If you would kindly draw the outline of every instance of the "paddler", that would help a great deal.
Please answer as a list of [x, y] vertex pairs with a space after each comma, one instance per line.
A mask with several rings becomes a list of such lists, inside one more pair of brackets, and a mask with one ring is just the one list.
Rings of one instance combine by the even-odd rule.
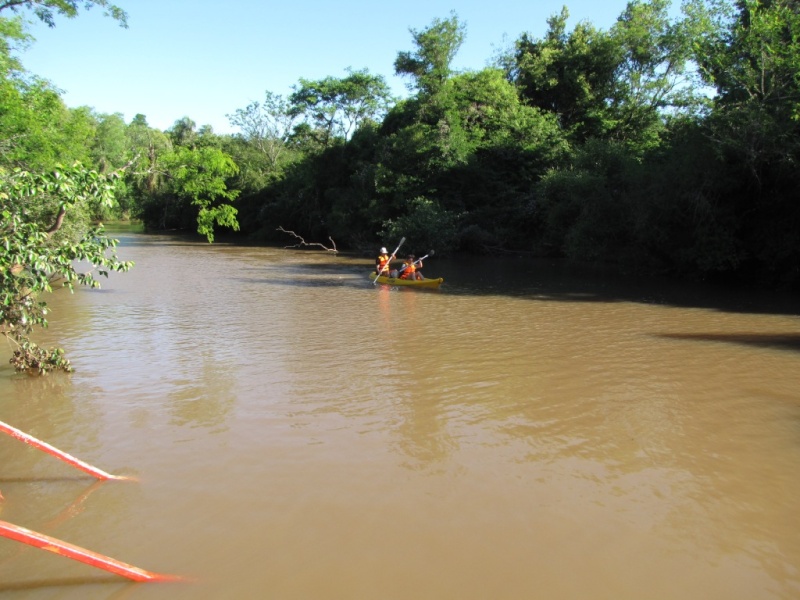
[[410, 254], [406, 259], [401, 270], [400, 278], [402, 279], [421, 280], [425, 278], [419, 270], [423, 267], [422, 261], [415, 261], [415, 256], [416, 255]]
[[390, 262], [396, 258], [394, 254], [390, 255], [385, 247], [382, 247], [376, 260], [376, 274], [379, 276], [390, 276]]

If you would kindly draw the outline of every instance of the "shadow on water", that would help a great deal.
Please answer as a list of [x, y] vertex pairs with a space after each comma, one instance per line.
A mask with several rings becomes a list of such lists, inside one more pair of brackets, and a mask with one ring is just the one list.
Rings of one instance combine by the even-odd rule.
[[[448, 259], [428, 259], [422, 272], [428, 277], [444, 277], [444, 282], [438, 291], [451, 295], [512, 297], [534, 301], [551, 301], [575, 303], [603, 303], [626, 302], [713, 310], [736, 313], [800, 315], [800, 294], [737, 288], [707, 282], [685, 281], [665, 278], [624, 275], [610, 268], [591, 265], [578, 265], [564, 261], [524, 258], [470, 257], [464, 260]], [[281, 266], [276, 276], [259, 277], [248, 282], [307, 287], [356, 287], [373, 288], [369, 279], [372, 264], [369, 260], [339, 257], [338, 261], [302, 260]]]
[[800, 294], [740, 288], [713, 283], [621, 274], [613, 268], [594, 265], [581, 265], [564, 261], [524, 258], [473, 257], [467, 260], [468, 269], [452, 260], [442, 260], [425, 266], [431, 273], [445, 278], [447, 293], [469, 295], [502, 295], [526, 299], [578, 303], [604, 303], [623, 302], [715, 310], [723, 312], [761, 314], [800, 315]]
[[0, 592], [23, 591], [33, 590], [54, 587], [96, 585], [102, 584], [105, 585], [111, 584], [125, 586], [126, 588], [134, 584], [116, 577], [111, 576], [107, 577], [95, 577], [68, 578], [13, 582], [4, 582], [0, 583]]
[[[444, 277], [441, 293], [470, 296], [501, 296], [540, 301], [583, 303], [628, 302], [690, 308], [698, 308], [736, 313], [800, 315], [800, 294], [727, 286], [721, 284], [622, 274], [612, 267], [571, 263], [567, 261], [526, 257], [489, 257], [471, 256], [445, 258], [437, 257], [426, 260], [422, 272], [427, 278]], [[232, 279], [239, 282], [300, 287], [362, 287], [367, 290], [374, 289], [369, 280], [373, 259], [342, 253], [333, 254], [318, 251], [263, 247], [281, 256], [285, 252], [286, 262], [265, 261], [264, 268], [245, 267], [257, 277]], [[210, 245], [182, 235], [131, 233], [122, 232], [121, 245], [138, 246], [157, 245], [214, 248], [224, 252], [248, 249], [252, 246], [221, 243]]]
[[800, 353], [800, 333], [794, 334], [765, 334], [747, 333], [725, 334], [700, 333], [696, 334], [675, 334], [665, 333], [663, 334], [654, 334], [654, 337], [665, 339], [672, 339], [685, 341], [716, 342], [794, 351]]

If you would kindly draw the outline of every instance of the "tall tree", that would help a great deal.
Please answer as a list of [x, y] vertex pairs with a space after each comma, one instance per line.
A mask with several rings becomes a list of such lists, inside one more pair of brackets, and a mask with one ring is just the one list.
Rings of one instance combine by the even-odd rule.
[[515, 43], [514, 60], [504, 60], [511, 65], [510, 76], [521, 87], [521, 92], [532, 105], [556, 113], [565, 129], [579, 143], [593, 137], [608, 137], [630, 144], [641, 152], [657, 144], [663, 129], [664, 115], [695, 107], [698, 103], [692, 94], [691, 73], [688, 68], [694, 31], [691, 19], [672, 20], [668, 14], [669, 0], [632, 0], [608, 33], [581, 21], [569, 34], [565, 28], [569, 14], [566, 8], [548, 20], [549, 30], [541, 40], [525, 34]]
[[299, 85], [294, 86], [290, 99], [294, 114], [307, 116], [314, 125], [324, 132], [325, 146], [329, 145], [334, 136], [346, 140], [367, 120], [374, 120], [382, 116], [388, 108], [391, 98], [389, 86], [381, 75], [371, 75], [367, 69], [355, 71], [348, 68], [348, 76], [341, 78], [329, 77], [316, 81], [300, 79]]
[[414, 82], [409, 86], [418, 90], [417, 96], [399, 104], [384, 123], [383, 130], [389, 135], [386, 144], [390, 150], [384, 162], [396, 175], [403, 174], [396, 182], [402, 184], [396, 195], [405, 197], [405, 204], [411, 196], [426, 196], [430, 193], [423, 181], [433, 184], [429, 177], [454, 164], [463, 163], [470, 151], [467, 131], [458, 106], [459, 102], [454, 93], [452, 62], [465, 37], [465, 27], [452, 12], [449, 19], [436, 19], [423, 31], [410, 30], [416, 47], [414, 52], [399, 52], [394, 64], [396, 74], [412, 76]]
[[531, 105], [556, 115], [565, 131], [579, 142], [593, 136], [605, 135], [611, 126], [607, 112], [607, 101], [611, 97], [617, 71], [621, 58], [621, 48], [607, 34], [584, 22], [578, 23], [572, 32], [567, 33], [568, 10], [564, 7], [560, 13], [547, 19], [548, 29], [544, 37], [539, 39], [525, 33], [515, 42], [513, 59], [503, 61], [511, 65], [509, 76], [517, 85], [523, 98]]
[[99, 115], [95, 117], [97, 121], [96, 133], [92, 144], [91, 151], [93, 160], [100, 172], [105, 173], [124, 166], [130, 159], [130, 150], [126, 134], [127, 126], [121, 114], [116, 113], [108, 115]]
[[695, 40], [695, 57], [705, 82], [715, 89], [714, 108], [714, 134], [720, 148], [739, 155], [755, 181], [761, 180], [763, 169], [770, 169], [770, 165], [783, 165], [794, 170], [800, 149], [797, 134], [800, 127], [800, 76], [800, 12], [795, 1], [789, 0], [740, 0], [733, 5], [719, 0], [698, 0], [690, 5], [693, 16], [706, 24], [705, 33]]
[[291, 110], [289, 103], [280, 95], [267, 91], [263, 103], [253, 102], [242, 109], [238, 109], [232, 114], [227, 115], [230, 124], [239, 129], [241, 137], [255, 148], [265, 157], [272, 168], [276, 168], [281, 156], [286, 150], [288, 142], [296, 116]]
[[196, 130], [197, 124], [190, 118], [186, 116], [175, 121], [172, 127], [166, 131], [175, 146], [193, 147], [196, 143], [198, 133]]
[[448, 19], [435, 19], [429, 27], [421, 31], [410, 29], [416, 48], [414, 52], [404, 51], [399, 53], [394, 63], [395, 73], [399, 75], [407, 75], [412, 77], [413, 81], [410, 87], [414, 88], [424, 95], [432, 96], [437, 94], [451, 75], [451, 65], [466, 36], [466, 27], [458, 19], [454, 12]]
[[168, 136], [162, 132], [149, 126], [145, 115], [137, 114], [128, 126], [126, 132], [131, 159], [133, 163], [128, 176], [132, 181], [134, 187], [140, 191], [139, 199], [143, 200], [145, 196], [151, 196], [157, 194], [162, 182], [163, 174], [159, 168], [159, 158], [172, 150], [172, 143]]
[[691, 113], [702, 103], [692, 85], [693, 72], [690, 68], [693, 44], [698, 33], [696, 22], [688, 18], [672, 19], [668, 12], [671, 0], [631, 0], [609, 33], [621, 51], [614, 88], [609, 100], [614, 121], [612, 131], [614, 138], [644, 150], [658, 144], [663, 128], [665, 114]]

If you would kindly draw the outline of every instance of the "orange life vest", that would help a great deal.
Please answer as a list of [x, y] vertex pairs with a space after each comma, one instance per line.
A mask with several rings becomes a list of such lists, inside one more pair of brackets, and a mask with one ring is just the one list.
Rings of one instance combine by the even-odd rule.
[[403, 267], [403, 271], [400, 277], [402, 279], [407, 279], [415, 273], [416, 269], [416, 265], [412, 262], [413, 263], [404, 263]]
[[376, 263], [377, 273], [382, 274], [380, 273], [389, 269], [388, 265], [390, 261], [390, 258], [388, 254], [383, 254], [378, 256]]

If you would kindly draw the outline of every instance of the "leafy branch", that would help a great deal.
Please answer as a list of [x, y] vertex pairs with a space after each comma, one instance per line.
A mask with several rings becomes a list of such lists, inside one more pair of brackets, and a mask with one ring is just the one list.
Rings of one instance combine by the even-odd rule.
[[84, 9], [89, 9], [96, 5], [104, 8], [104, 15], [117, 20], [122, 27], [127, 28], [127, 13], [119, 7], [105, 0], [5, 0], [0, 2], [0, 12], [7, 9], [17, 13], [21, 8], [31, 10], [39, 19], [50, 27], [55, 27], [55, 18], [56, 14], [71, 18], [77, 17], [81, 3]]
[[[71, 167], [59, 166], [49, 173], [33, 173], [17, 169], [10, 173], [0, 170], [0, 332], [15, 349], [11, 362], [17, 371], [41, 374], [54, 369], [71, 371], [71, 366], [61, 349], [43, 350], [30, 339], [35, 326], [47, 327], [48, 308], [39, 295], [53, 290], [53, 283], [57, 281], [73, 292], [76, 284], [94, 288], [101, 287], [94, 274], [107, 277], [110, 271], [127, 271], [133, 266], [132, 262], [119, 260], [114, 252], [119, 241], [105, 236], [102, 225], [93, 227], [75, 239], [53, 236], [60, 229], [68, 212], [78, 204], [96, 202], [107, 206], [114, 202], [112, 177], [103, 176], [77, 163]], [[57, 200], [57, 213], [53, 223], [49, 225], [30, 213], [29, 207], [46, 205], [53, 200]], [[90, 264], [89, 271], [80, 271], [75, 267], [78, 262]]]

